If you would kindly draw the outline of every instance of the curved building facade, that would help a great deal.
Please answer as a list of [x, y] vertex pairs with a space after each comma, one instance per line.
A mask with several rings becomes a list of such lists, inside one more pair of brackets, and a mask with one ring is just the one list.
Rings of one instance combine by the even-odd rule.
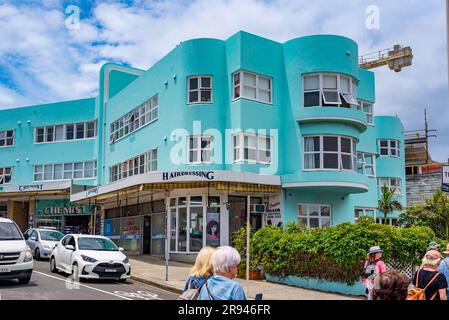
[[[396, 188], [398, 198], [405, 205], [403, 126], [397, 117], [375, 116], [375, 94], [374, 73], [358, 68], [358, 46], [352, 39], [333, 35], [307, 36], [280, 43], [241, 31], [226, 40], [210, 39], [195, 39], [183, 42], [146, 71], [109, 63], [100, 69], [99, 96], [90, 99], [4, 110], [0, 110], [0, 141], [4, 131], [5, 145], [0, 145], [1, 201], [5, 205], [9, 216], [22, 221], [21, 226], [48, 224], [64, 229], [82, 218], [75, 213], [84, 212], [86, 232], [104, 233], [125, 249], [146, 254], [163, 255], [168, 252], [172, 259], [189, 260], [205, 245], [219, 246], [232, 243], [232, 234], [249, 221], [254, 229], [270, 224], [284, 225], [290, 222], [301, 222], [311, 228], [329, 226], [344, 222], [356, 222], [361, 215], [383, 218], [376, 210], [381, 184]], [[388, 221], [393, 224], [398, 213], [392, 213]], [[81, 206], [86, 210], [66, 209]]]

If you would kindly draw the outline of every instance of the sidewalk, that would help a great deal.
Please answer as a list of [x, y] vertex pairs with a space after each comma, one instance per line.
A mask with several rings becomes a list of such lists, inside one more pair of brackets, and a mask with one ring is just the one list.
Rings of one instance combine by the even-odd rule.
[[[192, 265], [190, 264], [170, 261], [168, 269], [168, 281], [165, 281], [165, 261], [159, 258], [148, 256], [129, 256], [132, 272], [132, 279], [165, 289], [177, 293], [181, 293], [184, 288], [187, 279]], [[249, 292], [247, 292], [246, 285], [246, 281], [242, 279], [235, 279], [241, 283], [249, 299], [254, 299], [256, 293], [263, 293], [263, 300], [361, 300], [361, 297], [353, 297], [337, 294], [305, 289], [268, 282], [264, 280], [260, 281], [249, 280]]]

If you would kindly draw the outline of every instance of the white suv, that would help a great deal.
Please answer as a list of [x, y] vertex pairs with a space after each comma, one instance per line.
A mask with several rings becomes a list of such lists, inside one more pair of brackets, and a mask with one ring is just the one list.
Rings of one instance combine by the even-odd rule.
[[20, 284], [28, 284], [32, 275], [33, 267], [33, 256], [29, 247], [28, 247], [20, 230], [12, 220], [4, 218], [0, 218], [0, 280], [7, 279], [18, 279]]

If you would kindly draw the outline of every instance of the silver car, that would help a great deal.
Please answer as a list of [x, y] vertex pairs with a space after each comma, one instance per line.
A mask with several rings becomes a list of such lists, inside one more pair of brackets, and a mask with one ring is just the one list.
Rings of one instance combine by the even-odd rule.
[[56, 230], [48, 228], [29, 228], [24, 234], [25, 239], [27, 244], [30, 248], [36, 260], [44, 258], [49, 258], [54, 248], [65, 235]]

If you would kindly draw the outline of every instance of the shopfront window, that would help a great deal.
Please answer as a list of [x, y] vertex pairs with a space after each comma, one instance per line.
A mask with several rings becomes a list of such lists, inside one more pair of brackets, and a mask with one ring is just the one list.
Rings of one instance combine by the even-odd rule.
[[[170, 224], [169, 228], [170, 232], [170, 251], [179, 252], [199, 252], [205, 245], [220, 246], [220, 197], [214, 196], [209, 198], [202, 196], [189, 196], [185, 197], [171, 198], [169, 202], [170, 206], [169, 210], [170, 214]], [[206, 238], [203, 234], [207, 234]]]

